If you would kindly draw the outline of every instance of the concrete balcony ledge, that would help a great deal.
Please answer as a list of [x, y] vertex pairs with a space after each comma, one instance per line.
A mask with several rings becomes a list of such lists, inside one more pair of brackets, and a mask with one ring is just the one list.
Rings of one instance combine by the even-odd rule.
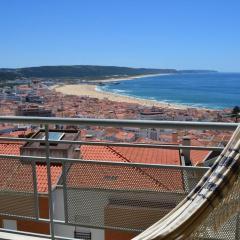
[[32, 236], [19, 234], [7, 232], [0, 232], [0, 239], [3, 240], [44, 240], [49, 239], [51, 238], [42, 237]]
[[[41, 234], [37, 234], [25, 232], [11, 231], [13, 230], [1, 229], [0, 227], [0, 240], [48, 240], [53, 239], [49, 236]], [[60, 237], [55, 236], [54, 240], [74, 240], [74, 238], [70, 238]]]

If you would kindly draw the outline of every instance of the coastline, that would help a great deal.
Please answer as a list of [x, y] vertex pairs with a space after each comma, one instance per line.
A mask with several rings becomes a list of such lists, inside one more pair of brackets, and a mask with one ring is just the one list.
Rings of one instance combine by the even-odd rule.
[[215, 111], [216, 109], [207, 108], [205, 107], [191, 106], [186, 104], [170, 103], [162, 101], [148, 99], [140, 98], [133, 96], [129, 96], [119, 93], [109, 92], [99, 88], [100, 84], [104, 85], [106, 83], [121, 81], [127, 81], [147, 77], [162, 76], [171, 75], [175, 73], [165, 73], [163, 74], [152, 74], [140, 75], [123, 78], [117, 78], [102, 79], [74, 84], [67, 84], [53, 85], [50, 89], [63, 94], [67, 95], [86, 96], [91, 98], [106, 99], [110, 100], [110, 101], [130, 103], [148, 107], [152, 107], [154, 106], [167, 109], [185, 110], [191, 108], [196, 109], [201, 111], [202, 110]]
[[152, 100], [137, 98], [108, 92], [100, 90], [97, 90], [97, 85], [95, 84], [75, 84], [71, 85], [65, 85], [61, 86], [57, 85], [51, 88], [57, 92], [60, 92], [65, 95], [69, 95], [86, 96], [88, 97], [102, 99], [102, 100], [107, 98], [109, 100], [117, 102], [125, 102], [134, 104], [138, 104], [144, 106], [150, 107], [154, 106], [163, 108], [176, 109], [186, 109], [189, 107], [184, 105], [171, 104], [163, 102]]
[[[113, 78], [103, 79], [89, 81], [89, 84], [94, 83], [104, 83], [120, 81], [125, 81], [132, 80], [140, 78], [148, 77], [163, 76], [174, 74], [174, 73], [162, 73], [157, 74], [148, 74], [132, 76], [120, 77]], [[86, 83], [87, 85], [87, 82]]]

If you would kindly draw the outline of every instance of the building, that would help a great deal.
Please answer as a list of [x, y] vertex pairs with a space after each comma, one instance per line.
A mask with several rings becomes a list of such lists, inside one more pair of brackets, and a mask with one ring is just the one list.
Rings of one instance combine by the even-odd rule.
[[[26, 217], [34, 217], [36, 213], [35, 198], [35, 194], [37, 194], [38, 201], [39, 217], [47, 219], [49, 216], [48, 193], [47, 172], [46, 162], [36, 162], [36, 173], [37, 193], [34, 192], [33, 183], [33, 178], [32, 174], [33, 170], [33, 165], [31, 161], [25, 160], [16, 160], [0, 159], [0, 166], [1, 170], [0, 179], [0, 212], [3, 213], [5, 212], [12, 215], [19, 215], [21, 214]], [[31, 156], [45, 156], [45, 145], [38, 142], [23, 143], [5, 142], [0, 142], [0, 154], [20, 155]], [[46, 234], [50, 234], [50, 227], [48, 223], [37, 223], [34, 221], [29, 221], [13, 218], [15, 217], [0, 217], [0, 227], [16, 230], [30, 232]], [[74, 152], [75, 145], [57, 144], [50, 144], [50, 156], [59, 157], [74, 158]], [[49, 140], [78, 140], [80, 132], [71, 130], [63, 131], [54, 130], [49, 132]], [[51, 163], [51, 178], [53, 195], [56, 195], [56, 187], [62, 174], [62, 164], [58, 163]], [[32, 136], [32, 138], [43, 139], [45, 138], [45, 133], [41, 130]], [[18, 203], [15, 207], [11, 204], [18, 199]], [[6, 191], [14, 192], [10, 196], [6, 195]], [[28, 192], [27, 196], [25, 192]]]
[[[49, 234], [49, 224], [45, 223], [37, 223], [34, 221], [17, 219], [13, 217], [9, 217], [9, 215], [22, 215], [29, 218], [34, 217], [35, 213], [34, 190], [33, 191], [32, 167], [31, 163], [27, 164], [22, 162], [19, 160], [0, 159], [1, 176], [0, 181], [0, 210], [1, 214], [0, 221], [0, 227], [15, 230], [38, 233]], [[48, 218], [48, 202], [47, 174], [46, 164], [41, 163], [36, 164], [37, 186], [37, 196], [38, 200], [39, 216], [42, 218]], [[23, 143], [4, 142], [0, 142], [0, 154], [20, 155], [20, 149]], [[52, 181], [52, 186], [54, 190], [62, 170], [60, 166], [51, 165]], [[5, 195], [7, 190], [10, 195]]]
[[159, 139], [161, 130], [159, 129], [153, 128], [149, 128], [145, 130], [147, 130], [147, 138], [150, 139], [155, 140], [153, 141], [158, 141]]
[[24, 105], [19, 105], [17, 109], [16, 114], [18, 116], [27, 116], [50, 117], [54, 115], [50, 109], [46, 109], [42, 106], [34, 104], [22, 104]]
[[[76, 158], [78, 152], [75, 151], [76, 146], [73, 144], [54, 143], [50, 143], [50, 146], [49, 151], [50, 156], [57, 158]], [[20, 153], [21, 155], [30, 156], [46, 156], [45, 151], [46, 147], [45, 143], [35, 142], [28, 142], [23, 145], [20, 149]], [[49, 131], [49, 141], [54, 140], [52, 141], [64, 140], [75, 141], [79, 139], [80, 137], [80, 132], [76, 130], [59, 130], [55, 129]], [[44, 130], [40, 130], [31, 137], [34, 139], [40, 139], [45, 140], [45, 132]]]
[[[63, 220], [67, 216], [68, 222], [77, 226], [55, 224], [55, 231], [56, 235], [68, 237], [76, 237], [94, 240], [128, 240], [137, 234], [136, 230], [145, 229], [162, 217], [177, 205], [180, 199], [184, 198], [186, 194], [186, 189], [189, 185], [188, 178], [197, 182], [202, 175], [190, 176], [179, 170], [171, 171], [167, 168], [158, 168], [102, 164], [88, 164], [89, 160], [114, 162], [171, 165], [180, 166], [182, 162], [182, 156], [178, 150], [132, 147], [73, 145], [65, 145], [61, 140], [78, 141], [80, 133], [76, 130], [49, 130], [49, 140], [59, 140], [60, 144], [50, 143], [50, 156], [57, 158], [73, 158], [84, 160], [67, 165], [65, 178], [67, 202], [64, 202], [63, 173], [62, 162], [51, 163], [52, 185], [54, 213], [54, 219]], [[1, 193], [7, 190], [14, 190], [13, 200], [19, 199], [16, 208], [11, 208], [12, 214], [34, 216], [35, 212], [33, 197], [32, 174], [32, 165], [30, 161], [22, 160], [5, 161], [1, 159], [0, 163], [2, 172], [0, 190], [0, 213], [4, 212], [13, 203], [12, 199]], [[48, 218], [48, 200], [47, 170], [45, 162], [40, 161], [36, 163], [37, 191], [39, 214], [40, 218]], [[37, 142], [30, 142], [22, 144], [1, 143], [2, 154], [9, 154], [31, 156], [45, 156], [46, 144]], [[5, 228], [15, 229], [21, 231], [49, 234], [50, 227], [48, 223], [37, 223], [33, 221], [22, 220], [6, 217], [0, 218], [0, 225]], [[31, 137], [35, 139], [45, 140], [45, 132], [41, 129]], [[29, 197], [23, 196], [21, 192], [29, 192]], [[125, 216], [131, 216], [128, 221]], [[196, 155], [200, 161], [200, 155]], [[120, 231], [121, 227], [126, 231]], [[67, 215], [65, 211], [67, 207]]]
[[152, 109], [147, 111], [146, 109], [146, 111], [142, 111], [140, 114], [140, 119], [143, 120], [164, 120], [166, 117], [164, 111], [155, 109], [155, 108]]

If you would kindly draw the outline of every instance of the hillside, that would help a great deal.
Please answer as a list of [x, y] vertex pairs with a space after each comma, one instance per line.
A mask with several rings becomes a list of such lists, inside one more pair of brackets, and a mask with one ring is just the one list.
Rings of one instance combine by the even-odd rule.
[[26, 68], [6, 69], [0, 68], [0, 80], [13, 80], [19, 78], [44, 78], [63, 79], [67, 78], [74, 79], [74, 78], [79, 79], [89, 79], [87, 80], [102, 79], [112, 77], [119, 77], [140, 75], [147, 74], [173, 73], [178, 72], [174, 69], [159, 69], [137, 68], [122, 67], [110, 66], [101, 66], [79, 65], [74, 66], [50, 66], [30, 67]]

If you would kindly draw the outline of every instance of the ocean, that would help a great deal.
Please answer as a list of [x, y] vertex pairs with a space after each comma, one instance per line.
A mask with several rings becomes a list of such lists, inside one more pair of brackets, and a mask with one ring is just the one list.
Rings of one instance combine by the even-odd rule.
[[240, 73], [185, 73], [183, 74], [175, 74], [137, 78], [132, 80], [120, 81], [116, 80], [117, 84], [113, 83], [109, 83], [99, 87], [100, 90], [116, 93], [117, 94], [140, 98], [153, 100], [167, 103], [185, 105], [192, 107], [199, 107], [213, 109], [219, 109], [232, 108], [237, 105], [240, 106]]

